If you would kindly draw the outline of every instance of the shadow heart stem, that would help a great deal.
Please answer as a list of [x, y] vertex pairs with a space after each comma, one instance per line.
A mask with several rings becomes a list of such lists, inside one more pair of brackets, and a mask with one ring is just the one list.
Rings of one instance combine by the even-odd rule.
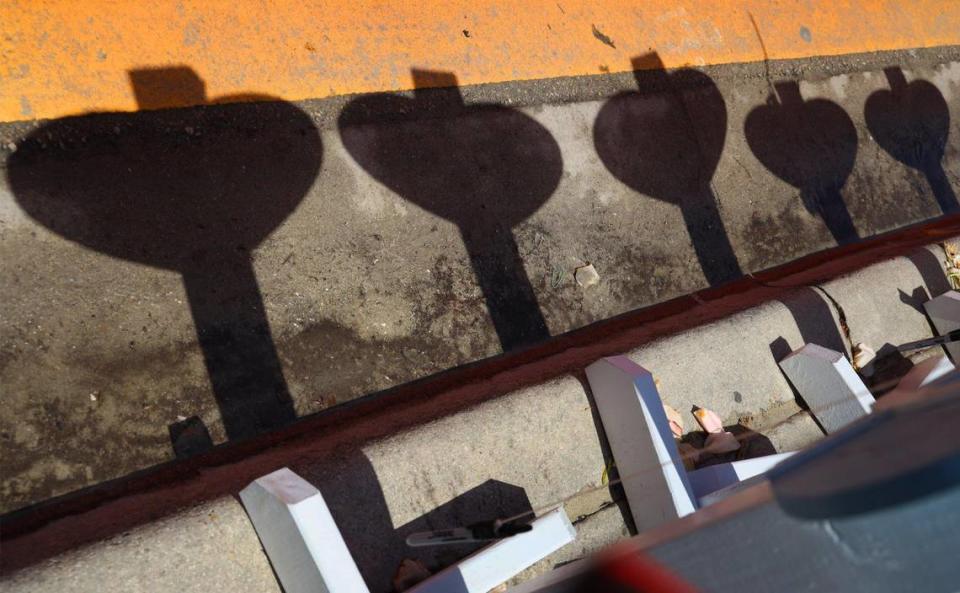
[[699, 262], [705, 277], [711, 286], [735, 279], [742, 275], [735, 252], [729, 240], [719, 209], [717, 199], [710, 187], [706, 186], [681, 202], [681, 212]]
[[936, 200], [943, 213], [952, 213], [958, 210], [958, 202], [955, 194], [941, 162], [939, 161], [928, 164], [923, 170]]
[[521, 346], [541, 341], [551, 337], [539, 307], [534, 291], [523, 265], [516, 242], [511, 231], [496, 225], [482, 225], [468, 230], [461, 227], [460, 231], [502, 348], [505, 352]]
[[803, 189], [803, 199], [806, 204], [812, 205], [814, 210], [819, 214], [838, 245], [850, 244], [858, 239], [859, 235], [844, 201], [840, 189], [836, 187], [808, 187]]
[[[232, 440], [249, 437], [292, 422], [296, 415], [271, 334], [269, 323], [251, 261], [245, 253], [218, 259], [217, 264], [184, 273], [183, 279], [200, 346], [228, 438]], [[230, 275], [225, 282], [224, 275]]]

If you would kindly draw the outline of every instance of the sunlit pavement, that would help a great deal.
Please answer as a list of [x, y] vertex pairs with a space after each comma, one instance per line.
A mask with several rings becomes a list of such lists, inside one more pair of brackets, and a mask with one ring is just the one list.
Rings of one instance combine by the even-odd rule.
[[[828, 18], [794, 8], [709, 9], [570, 5], [562, 2], [512, 9], [509, 18], [488, 7], [445, 5], [427, 26], [412, 5], [362, 12], [362, 5], [323, 10], [299, 2], [256, 17], [197, 7], [171, 12], [148, 42], [117, 23], [144, 23], [134, 7], [99, 15], [95, 5], [4, 6], [0, 88], [0, 239], [4, 412], [0, 417], [2, 510], [7, 512], [222, 443], [274, 430], [331, 406], [508, 351], [515, 352], [605, 319], [795, 260], [808, 254], [937, 218], [955, 208], [960, 185], [960, 81], [959, 16], [935, 3], [915, 3], [896, 16], [874, 1]], [[582, 287], [576, 272], [592, 263], [600, 282]]]

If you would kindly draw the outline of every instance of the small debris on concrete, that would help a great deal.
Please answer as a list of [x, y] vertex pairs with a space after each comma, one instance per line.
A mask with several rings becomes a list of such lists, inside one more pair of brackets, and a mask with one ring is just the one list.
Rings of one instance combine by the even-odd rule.
[[416, 349], [407, 347], [409, 348], [403, 348], [402, 353], [405, 358], [412, 363], [424, 367], [429, 364], [429, 357], [424, 353]]
[[876, 358], [876, 352], [870, 347], [863, 343], [858, 343], [852, 348], [853, 358], [853, 365], [854, 369], [866, 376], [873, 375], [873, 367], [868, 365]]
[[191, 126], [186, 126], [184, 129], [185, 132], [189, 135], [193, 135], [194, 131], [194, 128]]
[[681, 414], [675, 409], [667, 404], [662, 404], [666, 414], [671, 431], [674, 437], [679, 439], [683, 436], [684, 432], [683, 422]]
[[956, 290], [960, 289], [960, 250], [955, 243], [949, 242], [944, 242], [942, 246], [946, 255], [946, 273], [952, 289]]
[[13, 142], [8, 142], [6, 145], [7, 149], [11, 152], [15, 152], [17, 149], [17, 145]]
[[698, 423], [704, 431], [710, 434], [719, 433], [723, 431], [723, 426], [722, 421], [716, 413], [708, 409], [702, 408], [698, 408], [693, 411], [693, 414]]
[[587, 264], [587, 265], [576, 268], [575, 273], [575, 279], [580, 286], [585, 288], [599, 283], [599, 275], [595, 268], [592, 264]]
[[601, 474], [601, 485], [605, 486], [609, 484], [610, 476], [612, 471], [616, 466], [615, 462], [611, 460], [610, 462], [605, 465]]
[[556, 266], [553, 270], [551, 277], [551, 288], [555, 290], [559, 288], [562, 284], [566, 276], [566, 271], [562, 267]]
[[89, 395], [91, 401], [94, 402], [98, 401], [98, 392], [94, 391], [96, 392], [91, 392]]
[[430, 572], [420, 561], [411, 559], [403, 559], [398, 567], [393, 578], [393, 583], [395, 590], [399, 593], [404, 591], [423, 581], [431, 576]]
[[708, 433], [704, 444], [703, 451], [714, 454], [722, 454], [740, 450], [740, 442], [735, 435], [730, 432], [723, 430], [723, 424], [721, 418], [714, 412], [708, 409], [702, 408], [697, 408], [692, 412], [703, 430]]

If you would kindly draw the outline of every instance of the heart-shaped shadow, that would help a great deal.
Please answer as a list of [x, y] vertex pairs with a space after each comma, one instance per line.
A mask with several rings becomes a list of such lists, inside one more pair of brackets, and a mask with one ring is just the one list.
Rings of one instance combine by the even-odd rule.
[[853, 168], [857, 149], [857, 132], [851, 119], [839, 105], [824, 99], [803, 100], [797, 81], [775, 83], [765, 105], [754, 108], [748, 115], [744, 124], [746, 137], [751, 150], [766, 168], [791, 185], [800, 189], [803, 202], [809, 211], [820, 215], [837, 243], [844, 244], [856, 240], [858, 234], [843, 199], [841, 191]]
[[292, 105], [265, 95], [226, 96], [211, 100], [205, 96], [204, 82], [188, 67], [136, 70], [129, 75], [141, 109], [166, 104], [171, 92], [186, 103], [208, 105], [188, 111], [160, 111], [133, 113], [93, 113], [46, 122], [22, 141], [7, 163], [9, 182], [21, 207], [34, 219], [64, 237], [107, 255], [181, 272], [204, 359], [229, 439], [244, 438], [294, 420], [295, 416], [252, 265], [251, 252], [299, 205], [318, 173], [323, 152], [319, 135], [310, 117]]
[[679, 207], [705, 277], [712, 286], [738, 277], [741, 273], [736, 256], [727, 236], [711, 184], [725, 142], [727, 114], [724, 100], [712, 79], [697, 70], [683, 69], [667, 73], [658, 55], [653, 53], [635, 58], [632, 62], [639, 90], [620, 93], [605, 103], [595, 121], [593, 132], [596, 149], [605, 166], [619, 180], [634, 190]]
[[394, 94], [378, 94], [361, 97], [347, 105], [340, 116], [339, 127], [343, 143], [356, 162], [385, 186], [421, 208], [455, 224], [460, 232], [504, 352], [550, 336], [511, 231], [533, 214], [550, 198], [562, 175], [562, 159], [559, 147], [547, 129], [521, 112], [496, 104], [465, 104], [457, 86], [456, 77], [450, 73], [413, 70], [415, 89], [413, 99]]
[[950, 113], [945, 99], [936, 86], [926, 80], [917, 80], [907, 83], [901, 68], [893, 67], [884, 70], [891, 89], [877, 91], [870, 95], [865, 106], [865, 117], [868, 128], [878, 144], [894, 158], [910, 167], [920, 170], [926, 176], [936, 200], [944, 213], [955, 211], [959, 204], [941, 163], [950, 129]]

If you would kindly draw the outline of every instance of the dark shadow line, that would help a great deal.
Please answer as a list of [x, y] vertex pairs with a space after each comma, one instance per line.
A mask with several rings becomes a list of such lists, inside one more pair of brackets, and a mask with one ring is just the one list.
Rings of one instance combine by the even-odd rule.
[[740, 277], [742, 272], [722, 220], [717, 198], [708, 184], [695, 199], [682, 204], [681, 211], [688, 234], [692, 238], [692, 243], [703, 273], [709, 284], [715, 286]]
[[230, 279], [241, 293], [240, 302], [215, 301], [210, 296], [216, 294], [218, 280], [205, 273], [184, 273], [183, 279], [198, 339], [227, 435], [230, 440], [252, 437], [259, 433], [285, 425], [296, 419], [296, 414], [270, 328], [261, 292], [250, 259], [245, 256], [239, 256]]
[[583, 389], [589, 405], [592, 419], [598, 439], [605, 466], [607, 469], [608, 489], [611, 500], [616, 504], [622, 519], [630, 534], [635, 536], [638, 532], [626, 496], [613, 455], [591, 388], [584, 369], [580, 369], [573, 373]]
[[936, 200], [943, 213], [950, 213], [958, 210], [958, 200], [950, 182], [943, 167], [942, 162], [939, 160], [924, 168], [924, 173], [927, 179]]
[[461, 233], [496, 332], [504, 351], [545, 340], [551, 336], [542, 314], [532, 285], [526, 273], [518, 247], [511, 231], [495, 227], [484, 232], [469, 235]]
[[803, 200], [807, 203], [813, 205], [813, 209], [819, 214], [837, 244], [844, 245], [854, 242], [860, 238], [849, 211], [846, 206], [840, 189], [836, 187], [821, 188], [817, 187], [806, 187], [801, 190]]

